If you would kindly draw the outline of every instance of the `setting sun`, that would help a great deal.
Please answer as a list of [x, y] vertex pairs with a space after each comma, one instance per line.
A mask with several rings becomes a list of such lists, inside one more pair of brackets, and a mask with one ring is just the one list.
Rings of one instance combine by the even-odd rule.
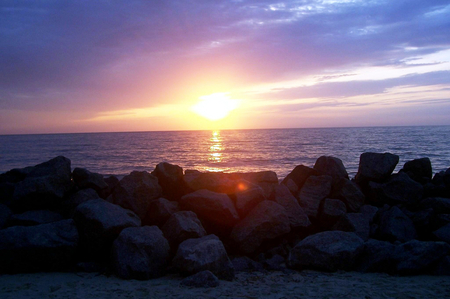
[[226, 93], [215, 93], [213, 94], [200, 97], [199, 98], [201, 101], [191, 107], [191, 110], [203, 117], [212, 121], [216, 121], [225, 118], [232, 111], [236, 109], [239, 105], [240, 101], [235, 99], [231, 99]]

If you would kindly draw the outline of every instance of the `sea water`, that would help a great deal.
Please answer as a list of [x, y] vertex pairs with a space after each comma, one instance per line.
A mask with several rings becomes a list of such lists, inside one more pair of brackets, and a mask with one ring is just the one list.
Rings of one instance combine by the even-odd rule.
[[450, 168], [450, 126], [419, 126], [411, 127], [324, 128], [199, 131], [136, 132], [112, 133], [45, 134], [41, 135], [0, 135], [0, 174], [11, 169], [35, 165], [60, 155], [70, 158], [73, 168], [80, 167], [106, 175], [124, 176], [134, 170], [152, 171], [157, 164], [163, 161], [178, 165], [186, 169], [196, 169], [202, 171], [247, 172], [270, 170], [275, 171], [280, 179], [284, 178], [294, 167], [301, 164], [312, 167], [319, 156], [326, 155], [340, 158], [352, 178], [358, 169], [360, 155], [364, 152], [389, 152], [401, 156], [396, 171], [402, 168], [405, 162], [422, 157], [430, 157], [434, 173]]

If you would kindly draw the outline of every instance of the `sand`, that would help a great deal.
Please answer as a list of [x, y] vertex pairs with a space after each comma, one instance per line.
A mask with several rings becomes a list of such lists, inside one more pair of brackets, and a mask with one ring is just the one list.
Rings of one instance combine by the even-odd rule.
[[0, 275], [0, 298], [4, 299], [31, 298], [103, 298], [107, 299], [122, 298], [256, 298], [424, 298], [450, 298], [450, 277], [424, 276], [398, 277], [375, 273], [364, 274], [355, 272], [324, 273], [312, 271], [293, 272], [288, 274], [278, 271], [263, 273], [258, 272], [248, 273], [238, 273], [236, 278], [233, 282], [221, 281], [219, 286], [215, 288], [191, 288], [180, 286], [181, 276], [167, 276], [162, 278], [145, 281], [129, 280], [122, 280], [116, 277], [89, 273], [44, 273], [5, 275]]

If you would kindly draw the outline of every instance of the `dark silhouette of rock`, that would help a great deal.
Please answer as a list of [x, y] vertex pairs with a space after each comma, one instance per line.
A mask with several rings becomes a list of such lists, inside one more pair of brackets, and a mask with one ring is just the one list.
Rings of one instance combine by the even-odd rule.
[[253, 260], [246, 256], [242, 256], [240, 257], [236, 257], [231, 260], [232, 263], [235, 271], [238, 272], [249, 272], [258, 271], [263, 272], [264, 268], [262, 264]]
[[114, 266], [115, 272], [120, 278], [127, 279], [135, 279], [144, 280], [159, 277], [163, 275], [169, 262], [170, 252], [170, 247], [168, 241], [164, 238], [163, 234], [159, 228], [155, 226], [145, 226], [141, 227], [131, 227], [123, 229], [113, 244], [112, 249], [112, 263]]
[[188, 194], [182, 197], [180, 201], [180, 205], [181, 209], [194, 211], [200, 219], [204, 219], [219, 226], [226, 227], [232, 227], [240, 219], [232, 201], [226, 194], [218, 193], [202, 189]]
[[190, 191], [196, 191], [204, 189], [215, 192], [220, 193], [232, 194], [232, 193], [236, 192], [237, 182], [227, 174], [218, 172], [209, 172], [203, 173], [196, 170], [186, 170], [184, 177], [184, 180], [186, 185]]
[[190, 211], [182, 211], [172, 214], [166, 223], [162, 226], [161, 230], [171, 246], [172, 250], [176, 250], [179, 244], [187, 239], [198, 238], [206, 236], [206, 232], [197, 216], [194, 212]]
[[450, 244], [450, 224], [448, 224], [444, 226], [433, 232], [433, 234], [438, 240], [443, 241], [449, 244]]
[[324, 175], [328, 175], [332, 177], [334, 182], [342, 178], [345, 179], [349, 179], [348, 173], [347, 172], [341, 160], [338, 158], [333, 157], [329, 156], [320, 156], [316, 161], [314, 168], [316, 170], [321, 174]]
[[146, 217], [142, 220], [143, 225], [156, 225], [160, 227], [169, 219], [171, 215], [179, 211], [178, 202], [170, 201], [162, 197], [157, 199], [153, 200], [149, 203], [148, 209]]
[[410, 161], [406, 162], [401, 171], [406, 173], [410, 178], [422, 184], [424, 184], [432, 180], [432, 167], [431, 162], [429, 158], [419, 158], [421, 159], [417, 159]]
[[267, 270], [278, 271], [280, 271], [286, 268], [285, 262], [285, 258], [277, 253], [270, 258], [264, 261], [264, 265]]
[[183, 242], [179, 245], [177, 253], [173, 260], [173, 265], [184, 275], [192, 275], [201, 271], [208, 270], [215, 274], [219, 279], [230, 280], [234, 279], [234, 268], [221, 241], [214, 235], [209, 235], [201, 238], [189, 239]]
[[5, 226], [12, 214], [12, 211], [5, 205], [0, 203], [0, 229], [1, 229]]
[[433, 275], [445, 276], [449, 276], [450, 274], [450, 256], [445, 256], [437, 262], [437, 264], [435, 268], [432, 272]]
[[294, 196], [297, 196], [299, 191], [301, 190], [303, 186], [307, 179], [311, 176], [319, 176], [320, 174], [318, 171], [312, 168], [302, 165], [297, 165], [293, 170], [293, 171], [286, 176], [281, 183], [282, 184], [286, 185]]
[[104, 180], [102, 175], [98, 173], [93, 173], [86, 169], [82, 168], [75, 168], [72, 173], [73, 179], [77, 187], [81, 189], [85, 189], [89, 188], [93, 189], [98, 193], [101, 198], [106, 198], [108, 192], [109, 186]]
[[246, 190], [235, 193], [235, 206], [238, 213], [241, 218], [243, 218], [258, 204], [262, 201], [266, 199], [264, 192], [260, 186], [254, 186]]
[[289, 257], [289, 264], [292, 268], [301, 269], [314, 269], [327, 271], [348, 270], [352, 269], [355, 261], [364, 248], [364, 241], [354, 233], [339, 231], [327, 231], [308, 236], [297, 244], [291, 251]]
[[345, 178], [341, 178], [335, 182], [333, 186], [332, 197], [342, 200], [346, 204], [348, 211], [353, 212], [358, 212], [360, 208], [364, 205], [365, 201], [365, 196], [357, 184]]
[[152, 174], [158, 178], [159, 185], [162, 187], [163, 197], [164, 197], [172, 201], [178, 201], [181, 197], [187, 193], [187, 188], [184, 181], [183, 176], [183, 170], [180, 166], [171, 164], [166, 162], [163, 162], [158, 164]]
[[63, 220], [62, 215], [56, 212], [51, 211], [47, 210], [32, 210], [19, 214], [15, 214], [11, 216], [7, 226], [30, 226], [55, 222]]
[[369, 220], [369, 221], [371, 224], [373, 220], [377, 213], [379, 209], [377, 207], [369, 205], [364, 205], [360, 208], [359, 212], [366, 215]]
[[98, 193], [93, 189], [88, 188], [90, 189], [84, 189], [72, 194], [66, 199], [61, 204], [62, 208], [61, 208], [64, 215], [69, 218], [72, 218], [78, 205], [79, 205], [89, 200], [96, 199], [100, 198], [99, 197]]
[[356, 269], [363, 272], [374, 272], [395, 273], [395, 263], [394, 254], [396, 246], [387, 241], [383, 241], [372, 239], [369, 240], [364, 243], [364, 249], [359, 259], [360, 261]]
[[0, 272], [7, 273], [46, 271], [63, 271], [67, 270], [74, 264], [75, 260], [79, 235], [76, 227], [72, 219], [34, 226], [16, 226], [0, 230]]
[[360, 238], [364, 240], [368, 240], [370, 236], [371, 227], [370, 226], [370, 215], [362, 213], [349, 213], [342, 216], [336, 223], [333, 228], [335, 230], [345, 231], [349, 232], [353, 232], [357, 234]]
[[338, 199], [333, 199], [327, 198], [323, 200], [319, 220], [320, 218], [320, 225], [324, 228], [328, 229], [332, 227], [336, 222], [340, 218], [346, 214], [347, 210], [345, 203]]
[[80, 233], [80, 244], [82, 252], [88, 257], [104, 257], [105, 253], [109, 253], [110, 248], [114, 240], [120, 233], [124, 229], [128, 227], [137, 227], [141, 225], [141, 221], [137, 215], [131, 211], [110, 203], [102, 199], [94, 199], [85, 202], [79, 205], [76, 210], [73, 218]]
[[422, 240], [431, 240], [431, 232], [433, 231], [433, 227], [434, 219], [436, 218], [436, 214], [434, 210], [430, 208], [429, 209], [418, 211], [409, 216], [412, 221], [413, 221], [417, 234], [418, 238]]
[[289, 218], [285, 209], [275, 202], [266, 200], [260, 203], [242, 220], [233, 228], [230, 237], [236, 244], [239, 251], [246, 254], [252, 253], [265, 241], [279, 237], [290, 232], [290, 223]]
[[[279, 184], [277, 174], [272, 171], [259, 171], [261, 172], [237, 173], [231, 173], [229, 174], [232, 178], [238, 182], [237, 187], [237, 192], [244, 189], [249, 188], [253, 185], [259, 186], [264, 192], [264, 194], [267, 199], [272, 198], [274, 193], [275, 189]], [[248, 181], [250, 183], [248, 187], [246, 186]]]
[[299, 228], [306, 228], [310, 227], [311, 223], [306, 213], [300, 206], [296, 198], [294, 197], [286, 186], [281, 184], [275, 188], [275, 195], [273, 200], [284, 208], [285, 208], [287, 214], [289, 218], [290, 224], [292, 229]]
[[361, 185], [361, 184], [365, 184], [369, 181], [382, 182], [388, 179], [395, 168], [399, 161], [399, 156], [393, 154], [387, 153], [375, 153], [368, 152], [361, 154], [360, 158], [358, 171], [355, 177], [356, 182]]
[[187, 277], [182, 280], [180, 284], [182, 286], [198, 288], [206, 288], [215, 287], [219, 286], [220, 282], [219, 280], [212, 272], [208, 270], [204, 270], [193, 275]]
[[115, 187], [119, 185], [120, 181], [119, 180], [116, 176], [112, 175], [103, 179], [108, 186], [108, 188], [106, 192], [107, 195], [106, 198], [114, 191]]
[[430, 198], [423, 199], [420, 203], [420, 206], [424, 209], [431, 208], [438, 212], [443, 214], [447, 214], [450, 213], [450, 198], [434, 197]]
[[134, 171], [120, 180], [119, 186], [116, 186], [111, 196], [108, 200], [113, 203], [121, 206], [134, 212], [142, 219], [144, 219], [148, 211], [149, 205], [151, 201], [161, 197], [162, 190], [156, 177], [145, 171], [140, 172], [138, 171]]
[[379, 225], [377, 233], [377, 237], [381, 240], [385, 240], [391, 242], [399, 241], [402, 242], [406, 242], [416, 238], [417, 234], [415, 229], [414, 224], [411, 219], [404, 214], [398, 207], [394, 206], [388, 210], [380, 213], [379, 218]]
[[320, 176], [312, 176], [308, 177], [301, 190], [298, 196], [299, 203], [308, 216], [315, 218], [318, 216], [319, 208], [323, 199], [325, 199], [330, 194], [332, 185], [332, 177], [325, 175]]

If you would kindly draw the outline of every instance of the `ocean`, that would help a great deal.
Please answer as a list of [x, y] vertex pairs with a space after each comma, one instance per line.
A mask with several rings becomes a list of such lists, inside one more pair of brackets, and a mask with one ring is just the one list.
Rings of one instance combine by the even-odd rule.
[[249, 172], [270, 170], [276, 172], [279, 179], [284, 178], [296, 166], [301, 164], [312, 167], [317, 159], [323, 155], [333, 156], [341, 159], [352, 178], [357, 172], [360, 155], [364, 152], [389, 152], [401, 156], [396, 171], [402, 168], [405, 162], [418, 158], [427, 157], [431, 159], [434, 173], [450, 168], [450, 126], [416, 126], [408, 127], [321, 128], [202, 131], [134, 132], [108, 133], [43, 134], [29, 135], [0, 135], [0, 173], [16, 168], [36, 165], [57, 156], [62, 155], [70, 159], [72, 163], [72, 168], [81, 167], [106, 175], [124, 176], [134, 170], [152, 171], [157, 164], [164, 161], [181, 166], [184, 170], [191, 169], [202, 171]]

